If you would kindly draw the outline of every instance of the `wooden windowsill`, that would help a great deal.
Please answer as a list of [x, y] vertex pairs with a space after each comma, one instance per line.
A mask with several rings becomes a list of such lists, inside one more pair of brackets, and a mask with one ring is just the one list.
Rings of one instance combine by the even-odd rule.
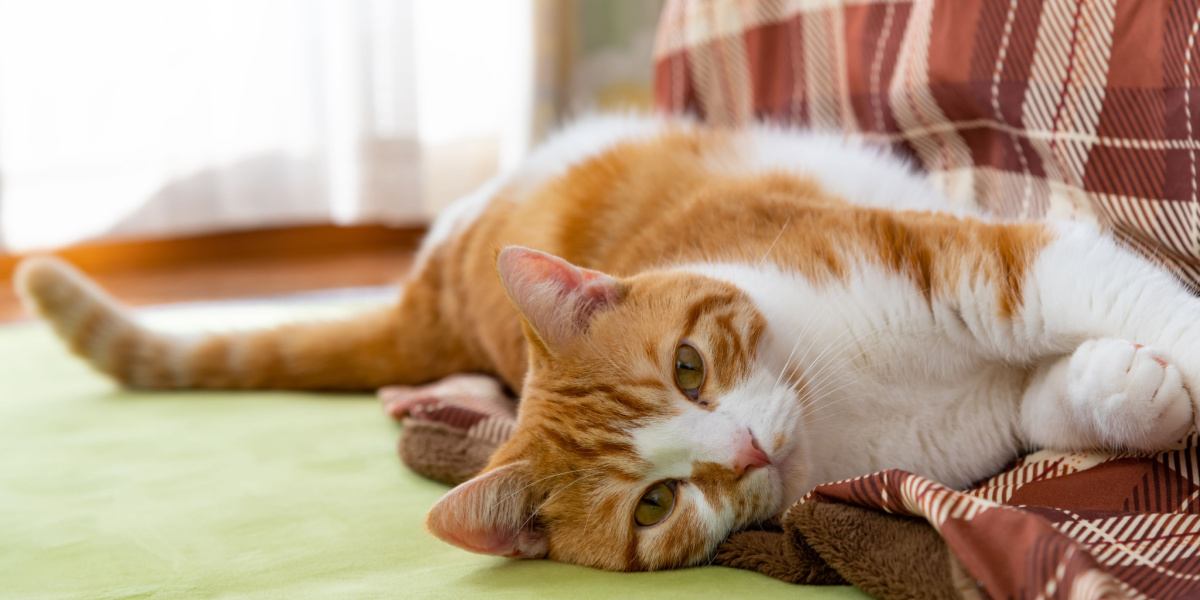
[[[329, 224], [204, 235], [158, 240], [81, 245], [52, 252], [87, 272], [123, 302], [134, 305], [261, 296], [342, 287], [380, 285], [397, 282], [411, 266], [414, 253], [424, 232], [423, 228], [392, 228], [380, 226], [337, 227]], [[0, 322], [21, 318], [24, 313], [12, 288], [12, 274], [22, 256], [0, 254]]]

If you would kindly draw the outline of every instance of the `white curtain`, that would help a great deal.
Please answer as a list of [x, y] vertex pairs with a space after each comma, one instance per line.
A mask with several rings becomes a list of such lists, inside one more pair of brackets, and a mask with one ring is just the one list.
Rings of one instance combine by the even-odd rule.
[[422, 222], [438, 207], [519, 158], [528, 145], [532, 116], [532, 1], [521, 0], [0, 0], [0, 251], [21, 251], [110, 237], [153, 237], [238, 228], [311, 223]]

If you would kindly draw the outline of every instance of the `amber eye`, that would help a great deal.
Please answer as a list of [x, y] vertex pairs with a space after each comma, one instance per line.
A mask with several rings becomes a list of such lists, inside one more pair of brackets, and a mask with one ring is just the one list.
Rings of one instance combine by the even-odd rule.
[[682, 344], [676, 348], [675, 357], [675, 382], [680, 390], [693, 399], [698, 399], [699, 391], [705, 380], [705, 371], [703, 361], [699, 352], [689, 344]]
[[675, 502], [674, 486], [667, 482], [658, 482], [649, 488], [639, 501], [634, 514], [634, 520], [640, 526], [651, 526], [660, 523], [672, 512]]

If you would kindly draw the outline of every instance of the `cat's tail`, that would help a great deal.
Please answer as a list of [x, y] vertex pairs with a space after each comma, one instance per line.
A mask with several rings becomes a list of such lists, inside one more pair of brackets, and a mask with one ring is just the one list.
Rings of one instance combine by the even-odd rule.
[[439, 378], [457, 366], [453, 349], [446, 347], [446, 336], [424, 330], [433, 319], [420, 313], [425, 308], [420, 298], [337, 321], [300, 323], [268, 329], [201, 336], [176, 336], [154, 331], [138, 323], [104, 291], [73, 268], [56, 258], [36, 257], [23, 261], [15, 274], [15, 285], [25, 304], [45, 318], [74, 352], [127, 387], [146, 389], [248, 389], [367, 390], [394, 383], [415, 384]]

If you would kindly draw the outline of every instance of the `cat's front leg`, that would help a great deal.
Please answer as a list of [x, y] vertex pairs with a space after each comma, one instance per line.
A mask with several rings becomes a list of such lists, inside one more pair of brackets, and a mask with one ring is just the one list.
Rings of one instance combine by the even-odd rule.
[[[1072, 223], [1047, 224], [1051, 239], [1038, 252], [1024, 278], [1020, 307], [1004, 325], [986, 331], [984, 338], [993, 341], [1005, 360], [1037, 364], [1052, 356], [1070, 354], [1090, 339], [1113, 338], [1147, 346], [1178, 370], [1184, 388], [1200, 393], [1200, 301], [1167, 271], [1118, 244], [1092, 226]], [[1193, 423], [1200, 414], [1200, 408], [1191, 401]], [[1125, 371], [1114, 368], [1111, 375], [1115, 377]]]
[[1076, 224], [1058, 224], [1054, 226], [1056, 238], [1041, 253], [1034, 265], [1032, 286], [1025, 295], [1024, 326], [1035, 337], [1049, 337], [1055, 340], [1078, 338], [1077, 343], [1100, 337], [1121, 338], [1157, 348], [1179, 368], [1189, 389], [1200, 390], [1200, 300], [1183, 286], [1174, 276], [1089, 226]]
[[1085, 341], [1070, 355], [1048, 360], [1033, 372], [1022, 400], [1021, 427], [1026, 442], [1035, 447], [1068, 450], [1095, 448], [1115, 448], [1141, 450], [1161, 449], [1180, 439], [1192, 425], [1192, 400], [1183, 384], [1181, 373], [1163, 354], [1153, 348], [1121, 339], [1103, 338]]
[[[1077, 448], [1102, 446], [1153, 449], [1166, 447], [1187, 431], [1181, 421], [1195, 422], [1200, 410], [1189, 390], [1200, 393], [1200, 300], [1164, 269], [1120, 245], [1093, 226], [1077, 223], [1046, 223], [1042, 240], [1021, 249], [1031, 260], [1018, 279], [1003, 269], [1010, 279], [992, 279], [990, 285], [961, 287], [973, 293], [958, 300], [959, 318], [978, 347], [993, 359], [1034, 369], [1022, 406], [1022, 421], [1027, 440], [1039, 446]], [[1006, 314], [995, 299], [999, 289], [1019, 298], [1015, 309]], [[1181, 389], [1159, 397], [1146, 390], [1169, 388], [1177, 374]], [[990, 249], [1003, 256], [1004, 247]], [[1135, 343], [1147, 347], [1135, 352]]]

